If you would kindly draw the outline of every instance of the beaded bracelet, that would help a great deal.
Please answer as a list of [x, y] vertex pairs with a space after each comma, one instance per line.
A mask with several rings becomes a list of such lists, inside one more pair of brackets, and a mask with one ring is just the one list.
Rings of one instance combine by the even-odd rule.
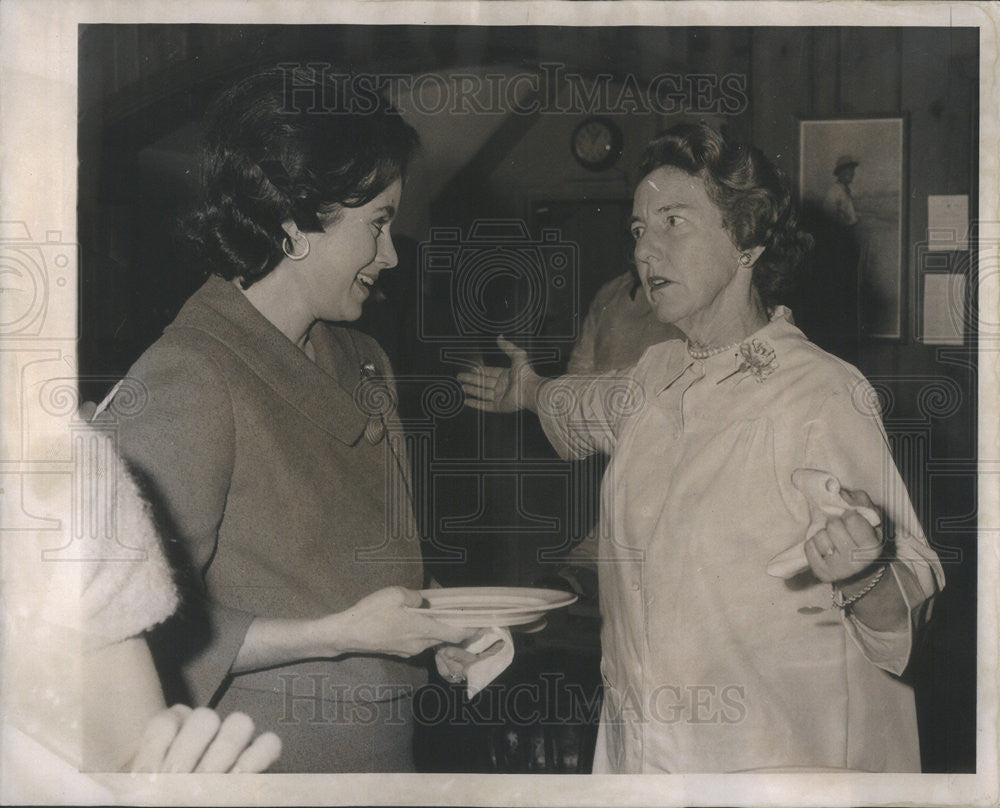
[[832, 602], [837, 608], [845, 609], [858, 601], [870, 592], [880, 582], [889, 566], [883, 565], [868, 584], [856, 594], [845, 600], [841, 591], [836, 588], [832, 594]]

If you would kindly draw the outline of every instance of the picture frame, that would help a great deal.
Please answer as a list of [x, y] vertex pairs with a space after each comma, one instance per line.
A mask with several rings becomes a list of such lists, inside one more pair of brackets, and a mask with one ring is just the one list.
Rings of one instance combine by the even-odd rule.
[[907, 263], [906, 240], [907, 204], [906, 119], [903, 115], [890, 117], [867, 116], [830, 119], [799, 119], [798, 190], [804, 223], [816, 241], [816, 267], [827, 286], [838, 292], [830, 299], [842, 301], [850, 310], [842, 313], [860, 341], [877, 340], [905, 341], [907, 330]]

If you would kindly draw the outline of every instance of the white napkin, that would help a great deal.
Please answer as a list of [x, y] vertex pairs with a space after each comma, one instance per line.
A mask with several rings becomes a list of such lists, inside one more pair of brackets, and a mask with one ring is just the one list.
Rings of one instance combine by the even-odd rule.
[[792, 472], [791, 482], [805, 497], [808, 505], [810, 521], [806, 534], [806, 539], [790, 547], [773, 557], [768, 564], [766, 570], [769, 575], [787, 579], [806, 571], [810, 568], [805, 553], [805, 543], [826, 526], [828, 517], [838, 517], [848, 510], [856, 510], [876, 529], [880, 523], [879, 515], [872, 508], [852, 505], [843, 497], [839, 480], [828, 472], [812, 469], [799, 468]]
[[511, 663], [514, 657], [514, 644], [510, 631], [505, 628], [494, 627], [485, 630], [483, 634], [462, 645], [470, 653], [478, 654], [499, 642], [504, 643], [499, 650], [469, 665], [466, 671], [468, 697], [472, 698], [504, 671]]

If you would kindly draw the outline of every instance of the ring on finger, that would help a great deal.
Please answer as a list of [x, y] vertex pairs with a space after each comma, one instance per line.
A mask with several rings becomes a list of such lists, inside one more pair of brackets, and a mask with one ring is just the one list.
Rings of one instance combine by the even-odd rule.
[[813, 538], [813, 545], [815, 550], [821, 558], [828, 558], [834, 554], [835, 550], [835, 546], [831, 540], [825, 536], [818, 535]]

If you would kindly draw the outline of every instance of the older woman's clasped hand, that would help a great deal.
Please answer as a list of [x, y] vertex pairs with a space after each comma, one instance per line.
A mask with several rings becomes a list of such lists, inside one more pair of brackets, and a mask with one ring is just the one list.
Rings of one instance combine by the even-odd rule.
[[[829, 518], [826, 525], [805, 543], [805, 553], [813, 573], [820, 581], [832, 583], [851, 579], [871, 569], [881, 556], [883, 549], [883, 533], [881, 527], [875, 528], [856, 510], [848, 510], [842, 516]], [[841, 489], [841, 494], [848, 503], [855, 506], [878, 510], [866, 492], [858, 490]]]

